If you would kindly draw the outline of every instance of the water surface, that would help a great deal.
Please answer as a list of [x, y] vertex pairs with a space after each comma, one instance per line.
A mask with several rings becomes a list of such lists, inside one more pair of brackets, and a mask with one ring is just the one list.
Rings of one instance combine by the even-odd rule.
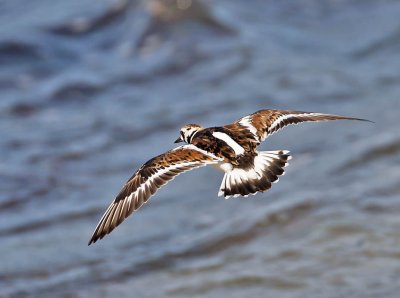
[[[161, 1], [84, 0], [58, 1], [42, 0], [38, 1], [14, 0], [0, 4], [0, 280], [0, 297], [364, 297], [398, 297], [400, 281], [400, 167], [400, 144], [398, 119], [400, 107], [400, 3], [396, 1], [232, 1], [180, 2], [183, 8], [163, 5]], [[334, 113], [371, 119], [376, 124], [347, 122], [307, 124], [289, 128], [269, 138], [261, 148], [265, 150], [288, 149], [294, 157], [286, 174], [269, 192], [252, 197], [226, 200], [216, 197], [222, 174], [211, 168], [205, 168], [182, 175], [166, 187], [110, 235], [88, 248], [87, 242], [100, 217], [128, 177], [146, 160], [173, 147], [180, 127], [186, 123], [196, 122], [206, 126], [223, 125], [261, 108], [279, 108]]]

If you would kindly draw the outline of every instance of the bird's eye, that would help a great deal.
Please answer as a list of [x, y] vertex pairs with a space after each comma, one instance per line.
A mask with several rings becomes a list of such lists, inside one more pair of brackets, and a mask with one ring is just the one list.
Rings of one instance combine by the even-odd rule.
[[180, 134], [183, 139], [184, 137], [184, 135], [182, 131], [180, 131]]

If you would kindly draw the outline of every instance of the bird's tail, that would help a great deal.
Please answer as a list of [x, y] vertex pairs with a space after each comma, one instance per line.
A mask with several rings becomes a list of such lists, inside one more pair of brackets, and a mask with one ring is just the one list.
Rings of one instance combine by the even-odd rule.
[[278, 182], [280, 175], [284, 175], [284, 169], [288, 164], [288, 162], [291, 158], [289, 151], [281, 150], [279, 151], [267, 151], [259, 152], [257, 156], [254, 158], [254, 162], [252, 167], [246, 169], [238, 167], [235, 167], [224, 175], [218, 195], [227, 198], [232, 196], [236, 197], [241, 195], [246, 197], [250, 194], [255, 194], [258, 192], [263, 192], [271, 188], [271, 183]]

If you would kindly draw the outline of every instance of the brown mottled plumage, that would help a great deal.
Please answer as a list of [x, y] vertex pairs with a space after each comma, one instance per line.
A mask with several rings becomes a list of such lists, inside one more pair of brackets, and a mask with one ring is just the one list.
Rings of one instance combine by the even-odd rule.
[[348, 120], [354, 120], [369, 121], [363, 119], [326, 114], [284, 110], [261, 110], [238, 120], [231, 124], [219, 127], [204, 128], [196, 124], [185, 125], [181, 130], [181, 135], [175, 142], [186, 142], [187, 144], [171, 150], [148, 161], [129, 179], [115, 199], [107, 209], [97, 226], [90, 240], [89, 245], [102, 238], [122, 223], [125, 218], [140, 207], [162, 186], [179, 174], [189, 170], [209, 164], [216, 165], [225, 172], [218, 195], [225, 197], [254, 194], [268, 190], [273, 182], [277, 182], [280, 175], [284, 175], [284, 169], [291, 157], [286, 150], [257, 152], [257, 147], [263, 140], [280, 129], [288, 125], [311, 121]]
[[129, 179], [115, 199], [105, 212], [94, 232], [89, 244], [93, 243], [102, 238], [120, 224], [128, 216], [133, 212], [138, 209], [162, 186], [179, 174], [192, 169], [210, 164], [219, 162], [221, 160], [216, 157], [200, 150], [191, 145], [184, 145], [153, 158], [147, 162]]

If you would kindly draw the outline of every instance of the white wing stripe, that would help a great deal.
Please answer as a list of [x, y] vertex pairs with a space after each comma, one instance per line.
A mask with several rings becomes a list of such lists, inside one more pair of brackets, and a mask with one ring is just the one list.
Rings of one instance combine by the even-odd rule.
[[276, 127], [278, 125], [283, 121], [287, 119], [289, 119], [293, 117], [297, 117], [300, 118], [310, 116], [317, 116], [322, 115], [324, 114], [316, 113], [305, 113], [301, 114], [287, 114], [279, 116], [271, 125], [269, 128], [270, 131], [274, 130]]
[[239, 124], [245, 127], [258, 139], [257, 130], [253, 125], [251, 122], [251, 117], [249, 116], [245, 116], [247, 117], [243, 117], [239, 122]]
[[212, 135], [217, 138], [223, 141], [229, 146], [233, 149], [236, 155], [240, 155], [244, 154], [245, 151], [243, 147], [241, 146], [236, 142], [228, 135], [226, 133], [218, 132], [213, 132]]
[[[180, 169], [180, 168], [188, 166], [196, 167], [200, 167], [204, 166], [208, 164], [216, 163], [221, 159], [214, 156], [214, 155], [200, 149], [193, 145], [185, 145], [177, 148], [186, 147], [186, 148], [190, 147], [194, 147], [192, 149], [196, 148], [196, 150], [202, 152], [207, 153], [207, 155], [214, 158], [219, 160], [211, 161], [189, 161], [181, 163], [170, 165], [158, 171], [153, 175], [151, 176], [143, 183], [133, 192], [127, 197], [124, 199], [131, 201], [134, 197], [138, 200], [140, 191], [145, 193], [146, 185], [149, 189], [155, 179], [172, 170]], [[181, 173], [179, 173], [170, 179], [172, 180]], [[135, 204], [132, 202], [130, 202], [130, 204]]]
[[[179, 168], [179, 166], [188, 166], [192, 164], [194, 164], [197, 162], [190, 162], [186, 163], [183, 163], [169, 166], [157, 172], [153, 175], [151, 176], [143, 183], [133, 192], [125, 199], [132, 201], [133, 197], [138, 200], [140, 192], [145, 193], [145, 188], [146, 186], [150, 186], [153, 182], [155, 178], [159, 177], [168, 172], [171, 170]], [[175, 178], [173, 176], [173, 178], [171, 180]], [[206, 164], [207, 163], [203, 164], [206, 165]]]

